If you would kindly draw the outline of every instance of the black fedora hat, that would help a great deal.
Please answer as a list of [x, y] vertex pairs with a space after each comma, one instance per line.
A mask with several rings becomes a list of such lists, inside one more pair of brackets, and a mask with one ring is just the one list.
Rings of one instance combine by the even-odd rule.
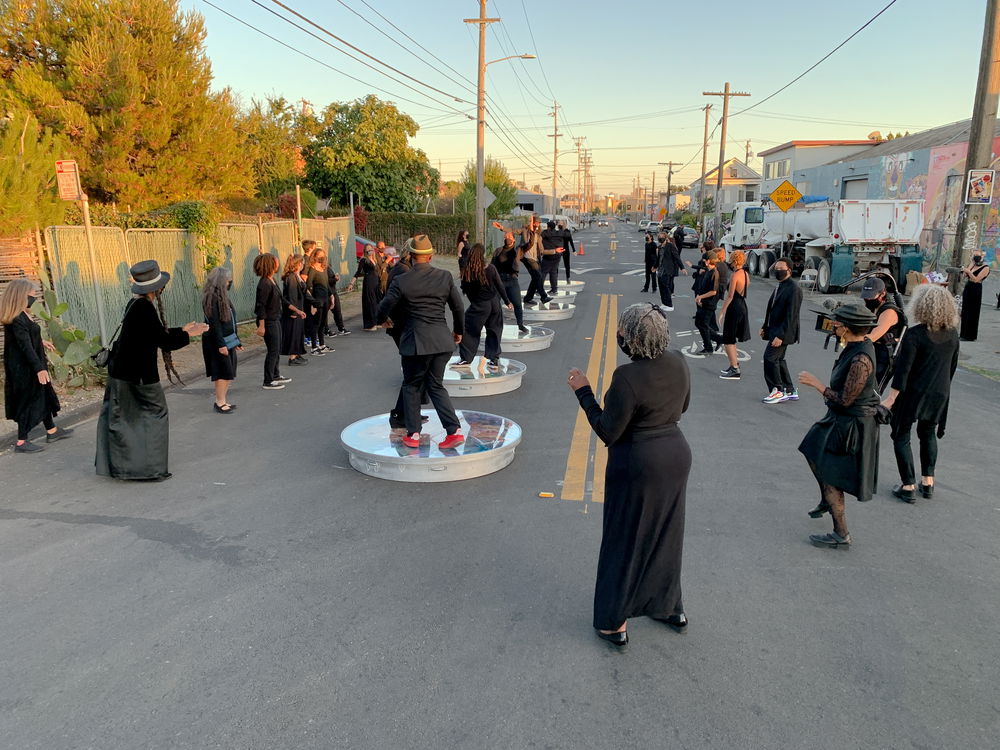
[[842, 324], [854, 327], [874, 327], [876, 324], [876, 317], [866, 307], [856, 304], [850, 304], [839, 307], [831, 313], [831, 318]]
[[145, 294], [156, 291], [164, 287], [170, 279], [170, 274], [161, 270], [156, 260], [145, 260], [133, 265], [129, 271], [133, 281], [132, 292], [136, 294]]

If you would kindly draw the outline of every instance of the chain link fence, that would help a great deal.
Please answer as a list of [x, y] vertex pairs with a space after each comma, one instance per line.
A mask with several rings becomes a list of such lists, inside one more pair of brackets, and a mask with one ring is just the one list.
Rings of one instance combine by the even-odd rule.
[[354, 272], [354, 264], [355, 256], [353, 251], [352, 232], [352, 221], [350, 217], [344, 217], [326, 220], [302, 219], [302, 240], [311, 239], [316, 241], [327, 251], [330, 267], [341, 276], [338, 286], [343, 289], [348, 284]]

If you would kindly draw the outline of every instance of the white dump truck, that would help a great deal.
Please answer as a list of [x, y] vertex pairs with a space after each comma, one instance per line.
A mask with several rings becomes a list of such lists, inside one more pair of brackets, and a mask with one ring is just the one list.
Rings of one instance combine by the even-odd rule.
[[860, 274], [879, 268], [888, 268], [902, 290], [909, 270], [921, 271], [922, 261], [919, 240], [923, 224], [923, 200], [841, 200], [802, 204], [784, 213], [770, 203], [736, 203], [731, 226], [720, 242], [728, 254], [737, 248], [746, 251], [748, 273], [767, 277], [775, 260], [783, 256], [791, 259], [795, 273], [814, 268], [817, 273], [817, 287], [823, 294], [835, 290]]

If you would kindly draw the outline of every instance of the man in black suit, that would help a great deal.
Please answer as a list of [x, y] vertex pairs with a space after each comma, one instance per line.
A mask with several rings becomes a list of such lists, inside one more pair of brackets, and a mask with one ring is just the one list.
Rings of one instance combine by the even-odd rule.
[[543, 282], [548, 279], [549, 287], [549, 293], [553, 294], [558, 291], [558, 270], [561, 262], [560, 255], [565, 252], [564, 245], [564, 238], [561, 230], [557, 230], [555, 221], [549, 221], [546, 229], [541, 232], [541, 275]]
[[683, 244], [685, 237], [683, 224], [678, 223], [675, 227], [672, 233], [672, 238], [679, 251], [683, 249]]
[[655, 271], [659, 282], [659, 292], [663, 308], [668, 311], [673, 311], [672, 296], [674, 289], [675, 278], [681, 273], [688, 273], [684, 270], [679, 249], [667, 233], [659, 233], [659, 248], [657, 256]]
[[[448, 436], [438, 447], [445, 449], [457, 447], [465, 439], [459, 431], [460, 424], [443, 383], [444, 371], [464, 328], [464, 314], [461, 296], [449, 272], [430, 265], [434, 250], [430, 239], [425, 235], [418, 235], [410, 242], [411, 270], [395, 277], [378, 308], [376, 320], [379, 325], [388, 326], [391, 314], [404, 315], [404, 320], [398, 342], [403, 372], [403, 418], [407, 433], [402, 442], [408, 447], [419, 448], [421, 427], [420, 400], [425, 389]], [[447, 326], [445, 307], [452, 309], [452, 330]]]
[[766, 404], [775, 404], [790, 400], [798, 401], [798, 394], [789, 372], [785, 359], [787, 347], [799, 341], [799, 325], [802, 291], [791, 277], [791, 267], [789, 261], [783, 258], [776, 261], [773, 267], [773, 275], [779, 282], [767, 304], [763, 326], [760, 332], [761, 338], [768, 342], [763, 358], [765, 381], [770, 392], [762, 401]]

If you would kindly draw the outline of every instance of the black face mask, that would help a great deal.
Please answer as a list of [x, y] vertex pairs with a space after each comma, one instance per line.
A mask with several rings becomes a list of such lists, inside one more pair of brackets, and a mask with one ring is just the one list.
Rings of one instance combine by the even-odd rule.
[[864, 301], [865, 306], [871, 311], [876, 311], [879, 307], [881, 303], [878, 299], [869, 299]]
[[790, 271], [786, 270], [775, 270], [774, 273], [774, 277], [780, 281], [786, 280], [790, 275]]
[[973, 260], [977, 263], [981, 263], [984, 257], [983, 255], [979, 254], [973, 256]]
[[631, 358], [632, 354], [630, 349], [628, 345], [625, 341], [622, 335], [620, 333], [616, 334], [617, 342], [619, 348], [627, 357]]
[[30, 309], [37, 300], [37, 296], [36, 298], [34, 295], [29, 295], [27, 298], [27, 307]]

